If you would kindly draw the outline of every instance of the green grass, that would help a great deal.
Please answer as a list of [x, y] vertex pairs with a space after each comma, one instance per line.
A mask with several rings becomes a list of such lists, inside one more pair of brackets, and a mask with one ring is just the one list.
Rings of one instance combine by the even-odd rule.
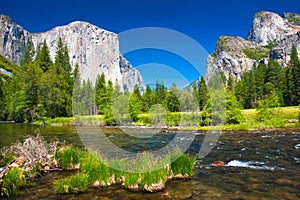
[[100, 157], [95, 154], [97, 153], [85, 152], [83, 156], [80, 161], [81, 167], [80, 166], [81, 174], [84, 174], [88, 176], [89, 183], [94, 183], [95, 181], [99, 181], [101, 186], [107, 186], [112, 180], [112, 176], [110, 168], [104, 163]]
[[5, 196], [9, 198], [16, 196], [20, 188], [25, 186], [27, 183], [25, 175], [23, 170], [19, 168], [15, 168], [11, 170], [4, 176], [2, 186], [2, 191], [4, 195]]
[[67, 147], [58, 148], [55, 153], [54, 155], [54, 159], [65, 169], [69, 169], [75, 167], [73, 166], [79, 163], [80, 151], [72, 146], [65, 146]]
[[[154, 158], [152, 154], [146, 152], [146, 153], [141, 154], [136, 158], [132, 160], [126, 159], [112, 160], [108, 162], [95, 152], [91, 151], [78, 151], [72, 147], [68, 146], [57, 151], [61, 154], [58, 160], [62, 166], [68, 167], [77, 162], [73, 162], [75, 157], [79, 158], [80, 167], [80, 171], [75, 175], [56, 181], [54, 186], [56, 193], [76, 193], [85, 191], [97, 181], [99, 182], [99, 186], [105, 187], [117, 182], [123, 183], [125, 188], [131, 188], [142, 189], [153, 184], [165, 183], [170, 174], [175, 174], [173, 175], [181, 174], [187, 177], [191, 176], [193, 173], [193, 169], [195, 158], [183, 154], [178, 150], [171, 153], [164, 158], [160, 159], [158, 158]], [[180, 157], [171, 164], [170, 161], [175, 157]], [[68, 160], [64, 160], [64, 157], [68, 157]], [[73, 155], [77, 153], [77, 157]], [[63, 161], [66, 164], [62, 164]]]
[[1, 152], [0, 157], [0, 167], [3, 167], [7, 165], [12, 161], [16, 158], [15, 157], [14, 155], [3, 155]]
[[171, 163], [171, 168], [173, 175], [174, 176], [179, 175], [188, 176], [188, 177], [192, 175], [194, 172], [194, 163], [196, 158], [194, 157], [190, 157], [184, 154], [178, 158], [178, 159]]
[[[185, 130], [242, 130], [248, 130], [266, 128], [291, 128], [300, 127], [298, 123], [289, 124], [289, 120], [299, 118], [299, 107], [281, 107], [280, 120], [270, 121], [266, 123], [260, 123], [254, 120], [257, 114], [256, 109], [248, 109], [242, 110], [242, 114], [245, 119], [243, 123], [239, 124], [227, 124], [220, 126], [208, 126], [198, 127], [200, 117], [200, 113], [167, 113], [166, 120], [166, 126], [180, 126], [180, 129]], [[77, 123], [77, 125], [99, 125], [104, 123], [104, 119], [102, 115], [96, 115], [94, 116], [79, 116], [75, 118], [73, 117], [64, 117], [46, 120], [46, 124], [59, 125], [71, 125]], [[149, 126], [154, 126], [151, 122], [151, 118], [150, 114], [144, 113], [139, 115], [139, 120], [134, 124], [142, 126], [144, 125]]]
[[258, 60], [260, 60], [264, 58], [269, 54], [269, 50], [265, 48], [260, 47], [256, 47], [258, 48], [244, 49], [242, 50], [247, 57], [251, 59]]
[[166, 169], [162, 168], [154, 171], [152, 171], [143, 173], [139, 176], [141, 176], [141, 179], [140, 184], [141, 188], [144, 188], [145, 186], [162, 182], [165, 183], [167, 179], [168, 173]]
[[139, 180], [140, 174], [138, 173], [134, 173], [124, 172], [124, 176], [125, 182], [124, 180], [124, 185], [126, 188], [135, 186], [139, 184]]
[[90, 185], [88, 177], [86, 174], [82, 174], [80, 173], [63, 179], [55, 182], [54, 185], [55, 192], [58, 193], [64, 194], [65, 193], [76, 193], [83, 192], [87, 191]]

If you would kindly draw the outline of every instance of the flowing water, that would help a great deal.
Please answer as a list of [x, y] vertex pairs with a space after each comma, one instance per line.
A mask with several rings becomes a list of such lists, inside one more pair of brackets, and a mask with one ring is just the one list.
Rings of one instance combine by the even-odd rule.
[[[279, 131], [261, 131], [239, 132], [223, 132], [216, 145], [210, 153], [202, 160], [197, 160], [196, 165], [195, 176], [188, 180], [176, 180], [168, 182], [164, 191], [153, 194], [138, 192], [130, 192], [119, 185], [106, 188], [92, 189], [89, 192], [80, 194], [60, 195], [55, 194], [53, 187], [53, 182], [58, 179], [68, 176], [70, 172], [56, 172], [44, 174], [42, 178], [37, 179], [37, 185], [28, 187], [20, 191], [17, 199], [294, 199], [300, 199], [300, 130], [283, 130]], [[40, 133], [46, 140], [51, 140], [55, 137], [61, 141], [65, 141], [79, 147], [84, 147], [74, 127], [44, 127], [20, 124], [0, 124], [0, 147], [7, 146], [18, 140], [22, 140], [25, 136]], [[160, 148], [172, 140], [176, 139], [175, 133], [160, 133], [146, 140], [138, 140], [123, 133], [115, 128], [110, 128], [106, 130], [108, 139], [109, 138], [121, 147], [131, 152]], [[201, 146], [205, 133], [186, 132], [186, 134], [195, 134], [196, 136], [188, 151], [191, 154], [197, 154]], [[213, 167], [211, 163], [218, 160], [223, 161], [227, 164], [221, 167]], [[147, 134], [147, 129], [144, 128], [140, 129], [133, 129], [136, 133]]]

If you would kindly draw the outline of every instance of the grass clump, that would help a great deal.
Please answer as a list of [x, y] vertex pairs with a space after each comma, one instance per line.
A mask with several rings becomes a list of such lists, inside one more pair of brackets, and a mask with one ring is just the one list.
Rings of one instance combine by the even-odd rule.
[[176, 177], [178, 175], [186, 176], [190, 177], [194, 172], [194, 167], [195, 157], [190, 157], [184, 154], [183, 153], [178, 159], [171, 163], [171, 168], [173, 175], [174, 176]]
[[165, 184], [168, 173], [167, 175], [167, 170], [162, 168], [154, 171], [146, 172], [141, 174], [141, 179], [140, 184], [142, 189], [143, 188], [152, 184], [156, 184], [161, 182]]
[[3, 179], [2, 187], [2, 191], [3, 195], [9, 198], [16, 196], [20, 188], [25, 186], [27, 183], [23, 170], [19, 168], [14, 168], [7, 173]]
[[89, 183], [91, 184], [95, 182], [95, 181], [99, 181], [101, 186], [107, 186], [111, 181], [112, 183], [112, 177], [110, 168], [103, 162], [101, 158], [96, 155], [95, 153], [87, 152], [86, 152], [80, 162], [81, 168], [80, 166], [81, 172], [81, 174], [87, 175]]
[[[194, 158], [191, 158], [185, 155], [181, 155], [179, 149], [176, 152], [169, 155], [165, 158], [156, 158], [151, 154], [146, 152], [141, 154], [133, 160], [128, 159], [112, 160], [108, 162], [104, 162], [103, 158], [94, 152], [81, 152], [79, 160], [80, 166], [80, 172], [73, 176], [55, 182], [55, 191], [58, 193], [76, 193], [86, 191], [90, 186], [97, 187], [99, 186], [104, 187], [108, 186], [117, 182], [122, 183], [124, 187], [134, 191], [141, 190], [141, 189], [148, 192], [153, 192], [163, 190], [168, 177], [172, 174], [181, 174], [186, 178], [192, 175], [193, 171]], [[172, 156], [180, 157], [174, 163], [170, 164]], [[63, 150], [67, 152], [67, 148]], [[70, 163], [69, 159], [66, 163]], [[72, 151], [71, 157], [73, 154], [73, 149]]]
[[2, 152], [0, 155], [0, 167], [6, 166], [7, 165], [15, 159], [15, 156], [13, 155], [4, 155]]
[[133, 187], [138, 187], [140, 174], [138, 173], [134, 173], [124, 172], [124, 185], [126, 188]]
[[57, 149], [54, 155], [55, 160], [65, 169], [69, 169], [75, 167], [73, 166], [79, 163], [79, 157], [80, 153], [78, 149], [77, 149], [72, 146], [68, 146], [61, 148]]
[[77, 193], [87, 191], [90, 185], [88, 176], [86, 174], [82, 174], [81, 173], [77, 174], [55, 182], [54, 187], [56, 193], [62, 193], [60, 194], [67, 193]]

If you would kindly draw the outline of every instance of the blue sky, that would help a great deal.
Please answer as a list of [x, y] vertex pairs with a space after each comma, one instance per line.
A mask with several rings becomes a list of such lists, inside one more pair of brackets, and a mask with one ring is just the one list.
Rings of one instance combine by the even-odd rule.
[[[212, 53], [214, 49], [219, 36], [224, 35], [240, 36], [246, 37], [248, 32], [251, 27], [253, 16], [258, 11], [265, 10], [275, 12], [281, 14], [286, 11], [300, 13], [300, 7], [299, 0], [209, 0], [205, 1], [199, 0], [104, 0], [67, 1], [59, 0], [34, 0], [30, 1], [18, 0], [0, 0], [0, 13], [8, 15], [16, 22], [31, 32], [41, 32], [46, 31], [59, 25], [63, 25], [76, 20], [86, 21], [105, 29], [117, 33], [138, 27], [162, 27], [178, 31], [192, 38], [202, 45], [208, 53]], [[170, 67], [178, 70], [179, 74], [183, 74], [189, 82], [197, 77], [189, 63], [169, 55], [165, 52], [148, 51], [143, 52], [139, 51], [130, 53], [124, 56], [135, 66], [139, 66], [148, 63], [154, 62], [165, 65], [171, 65]], [[149, 78], [154, 75], [148, 74]]]

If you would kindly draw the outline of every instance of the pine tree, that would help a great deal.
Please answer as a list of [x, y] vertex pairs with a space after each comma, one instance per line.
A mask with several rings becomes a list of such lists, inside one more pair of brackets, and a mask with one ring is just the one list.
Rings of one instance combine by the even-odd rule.
[[285, 84], [284, 101], [286, 106], [292, 106], [294, 102], [295, 97], [294, 94], [294, 83], [292, 69], [289, 65], [285, 70]]
[[48, 71], [51, 67], [53, 64], [50, 57], [48, 46], [46, 42], [46, 40], [45, 39], [41, 48], [38, 48], [37, 56], [35, 60], [35, 62], [43, 71], [44, 72]]
[[130, 95], [129, 104], [129, 113], [131, 117], [131, 118], [134, 122], [138, 121], [139, 117], [138, 119], [138, 116], [140, 112], [140, 110], [137, 99], [136, 100], [136, 96], [134, 93]]
[[72, 77], [72, 69], [69, 61], [70, 59], [68, 53], [68, 51], [67, 46], [64, 45], [61, 38], [59, 38], [57, 44], [55, 56], [55, 61], [54, 65], [55, 65], [62, 69], [62, 72], [64, 76], [64, 78], [67, 82], [68, 83], [68, 87], [66, 89], [68, 93], [71, 93], [73, 88], [74, 80]]
[[231, 91], [235, 90], [234, 89], [234, 80], [231, 74], [230, 74], [228, 79], [227, 82], [227, 89]]
[[289, 64], [291, 68], [291, 70], [293, 81], [293, 91], [292, 104], [295, 105], [299, 105], [300, 101], [300, 62], [298, 57], [298, 53], [296, 48], [294, 44], [292, 47], [291, 54], [291, 59]]
[[82, 108], [83, 101], [82, 100], [82, 91], [81, 78], [80, 74], [79, 67], [78, 63], [76, 63], [73, 74], [74, 74], [74, 84], [72, 96], [72, 101], [73, 115], [83, 115]]
[[152, 90], [150, 86], [146, 86], [146, 91], [143, 93], [142, 98], [142, 110], [140, 111], [144, 112], [148, 112], [152, 105], [153, 107], [154, 103], [154, 99]]
[[244, 73], [243, 78], [244, 84], [243, 82], [244, 86], [243, 90], [244, 89], [245, 90], [244, 103], [244, 107], [247, 108], [254, 108], [256, 100], [256, 88], [254, 75], [255, 74], [251, 71], [248, 72]]
[[168, 111], [173, 112], [179, 112], [180, 110], [180, 103], [176, 94], [178, 94], [178, 90], [177, 86], [173, 83], [170, 90], [167, 92], [165, 100], [165, 104]]
[[156, 84], [154, 96], [155, 96], [155, 103], [158, 104], [163, 104], [164, 101], [166, 96], [166, 89], [163, 82], [161, 82], [157, 81]]
[[21, 59], [20, 57], [20, 62], [21, 66], [25, 65], [26, 64], [31, 64], [29, 63], [33, 62], [34, 55], [35, 53], [32, 42], [28, 39], [26, 43], [26, 45], [22, 54]]
[[265, 95], [273, 94], [278, 96], [278, 98], [282, 105], [283, 105], [283, 97], [282, 95], [284, 91], [283, 90], [284, 81], [283, 78], [285, 78], [281, 76], [281, 67], [278, 62], [277, 60], [272, 60], [274, 59], [270, 58], [266, 72], [265, 79]]
[[204, 108], [206, 103], [209, 98], [209, 94], [205, 80], [203, 76], [201, 76], [200, 81], [198, 85], [198, 96], [199, 108], [201, 112]]
[[237, 100], [235, 95], [233, 91], [229, 88], [227, 88], [226, 97], [226, 123], [231, 124], [238, 124], [244, 120], [241, 111], [241, 106]]
[[7, 101], [7, 108], [10, 120], [14, 120], [18, 122], [28, 121], [30, 122], [37, 119], [41, 119], [44, 115], [44, 105], [41, 104], [40, 95], [40, 82], [42, 74], [42, 70], [37, 66], [31, 63], [32, 64], [24, 64], [18, 73], [13, 76], [9, 82], [8, 88], [11, 90], [6, 94], [7, 98], [6, 103]]
[[256, 93], [257, 100], [262, 100], [264, 98], [264, 94], [265, 88], [264, 89], [266, 76], [267, 66], [264, 64], [259, 64], [254, 70], [255, 77]]
[[101, 76], [98, 75], [95, 86], [96, 94], [96, 103], [98, 107], [98, 113], [100, 114], [104, 114], [106, 106], [108, 105], [108, 93], [107, 95], [106, 81], [105, 76], [102, 72]]
[[142, 98], [139, 87], [137, 86], [139, 85], [135, 85], [134, 87], [133, 94], [134, 94], [138, 105], [136, 105], [140, 108], [138, 109], [141, 109], [142, 103]]

